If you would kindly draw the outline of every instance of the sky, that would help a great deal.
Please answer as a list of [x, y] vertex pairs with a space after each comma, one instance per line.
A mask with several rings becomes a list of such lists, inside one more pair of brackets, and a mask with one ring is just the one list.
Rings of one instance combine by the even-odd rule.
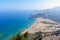
[[10, 10], [40, 10], [53, 8], [59, 6], [60, 6], [60, 0], [0, 0], [0, 10], [7, 10], [5, 9]]

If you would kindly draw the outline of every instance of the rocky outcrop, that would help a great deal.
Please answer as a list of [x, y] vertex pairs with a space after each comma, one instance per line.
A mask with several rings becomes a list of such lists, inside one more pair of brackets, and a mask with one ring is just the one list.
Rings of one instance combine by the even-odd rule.
[[[54, 39], [56, 35], [57, 38], [55, 39], [58, 40], [60, 32], [60, 24], [50, 19], [41, 17], [42, 18], [36, 18], [36, 19], [35, 23], [34, 23], [30, 26], [31, 27], [22, 32], [27, 32], [27, 30], [29, 34], [28, 37], [29, 35], [29, 40], [55, 40]], [[50, 37], [51, 38], [49, 38], [49, 37]], [[54, 36], [54, 35], [55, 35], [55, 36]], [[48, 38], [48, 39], [47, 39], [47, 38]]]

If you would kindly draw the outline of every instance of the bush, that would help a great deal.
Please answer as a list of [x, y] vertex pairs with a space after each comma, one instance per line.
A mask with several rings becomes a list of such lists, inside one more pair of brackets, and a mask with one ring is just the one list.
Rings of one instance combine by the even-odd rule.
[[10, 39], [8, 40], [27, 40], [28, 38], [28, 32], [27, 32], [23, 34], [20, 32], [18, 35], [14, 36]]

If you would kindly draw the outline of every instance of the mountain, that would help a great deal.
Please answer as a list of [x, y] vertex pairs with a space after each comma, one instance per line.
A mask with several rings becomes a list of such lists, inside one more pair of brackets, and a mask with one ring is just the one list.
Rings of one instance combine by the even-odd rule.
[[60, 7], [57, 8], [56, 6], [56, 8], [43, 10], [41, 11], [35, 11], [37, 14], [32, 15], [28, 18], [33, 19], [35, 19], [35, 22], [32, 24], [31, 24], [29, 28], [25, 29], [22, 33], [21, 35], [20, 33], [15, 36], [14, 36], [9, 40], [60, 40]]
[[36, 12], [35, 10], [36, 14], [35, 15], [31, 15], [30, 19], [31, 18], [35, 18], [42, 17], [48, 18], [54, 21], [59, 22], [60, 22], [60, 7], [55, 7], [55, 8], [43, 10], [42, 11], [38, 11]]
[[53, 10], [60, 11], [60, 6], [53, 8]]

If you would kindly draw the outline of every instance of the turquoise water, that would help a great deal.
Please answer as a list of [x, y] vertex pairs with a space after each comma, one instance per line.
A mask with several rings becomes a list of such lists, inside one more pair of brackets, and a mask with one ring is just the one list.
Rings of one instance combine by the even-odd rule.
[[18, 30], [22, 31], [27, 28], [32, 24], [34, 20], [33, 19], [29, 19], [29, 17], [31, 14], [30, 10], [28, 13], [28, 11], [24, 11], [12, 12], [8, 11], [10, 12], [0, 12], [0, 32], [2, 35], [0, 38], [0, 40], [8, 40], [8, 38], [12, 35], [14, 35], [18, 33]]

